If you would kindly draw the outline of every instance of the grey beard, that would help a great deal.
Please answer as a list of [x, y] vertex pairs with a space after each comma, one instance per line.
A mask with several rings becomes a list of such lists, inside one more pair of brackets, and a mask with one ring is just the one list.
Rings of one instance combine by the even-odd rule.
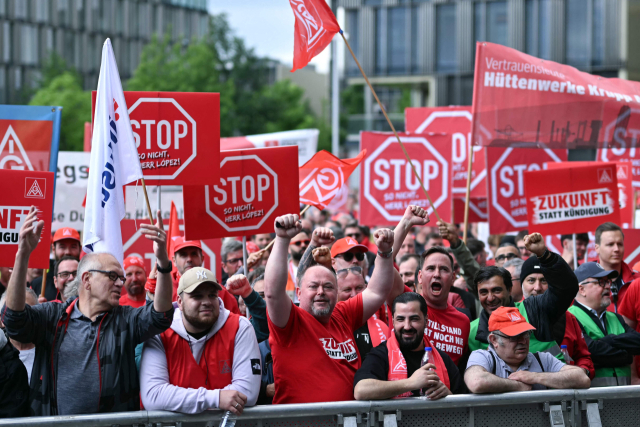
[[326, 317], [330, 315], [332, 311], [333, 307], [328, 307], [325, 309], [316, 309], [312, 303], [311, 308], [311, 309], [313, 316], [318, 317]]

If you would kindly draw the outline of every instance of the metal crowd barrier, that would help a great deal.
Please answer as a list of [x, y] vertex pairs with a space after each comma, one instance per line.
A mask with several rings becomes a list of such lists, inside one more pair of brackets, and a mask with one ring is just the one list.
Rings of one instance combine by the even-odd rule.
[[[449, 396], [436, 402], [419, 398], [379, 401], [358, 401], [247, 407], [236, 423], [236, 427], [315, 427], [438, 427], [442, 426], [453, 427], [523, 427], [536, 426], [567, 427], [640, 426], [640, 386], [622, 386], [607, 388], [595, 388], [584, 390], [548, 390], [486, 395], [465, 395]], [[149, 427], [218, 427], [222, 415], [221, 411], [208, 411], [194, 416], [162, 411], [140, 411], [104, 414], [6, 419], [0, 419], [0, 426], [90, 427], [135, 425]]]

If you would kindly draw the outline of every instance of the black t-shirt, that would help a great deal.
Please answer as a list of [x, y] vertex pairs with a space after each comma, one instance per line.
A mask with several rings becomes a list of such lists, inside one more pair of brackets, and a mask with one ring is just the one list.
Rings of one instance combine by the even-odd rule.
[[[57, 298], [58, 294], [57, 288], [55, 287], [53, 273], [54, 268], [56, 260], [50, 260], [50, 266], [45, 278], [46, 278], [45, 286], [46, 286], [45, 294], [45, 298], [49, 301], [55, 300]], [[41, 294], [42, 276], [36, 278], [30, 282], [30, 286], [39, 297]], [[64, 299], [61, 295], [61, 299], [65, 300]]]
[[[368, 353], [368, 357], [364, 360], [361, 367], [356, 373], [354, 379], [354, 388], [359, 381], [366, 379], [375, 379], [387, 382], [388, 378], [389, 364], [387, 342], [383, 342]], [[450, 384], [450, 389], [453, 394], [464, 394], [469, 392], [457, 367], [448, 355], [436, 348], [442, 358], [448, 373]], [[403, 352], [407, 366], [407, 373], [409, 378], [420, 367], [420, 363], [424, 352], [420, 351], [410, 351], [408, 352]], [[413, 396], [420, 396], [419, 390], [413, 390]]]
[[373, 348], [367, 322], [366, 321], [364, 325], [354, 332], [354, 338], [362, 361], [364, 361], [369, 353]]

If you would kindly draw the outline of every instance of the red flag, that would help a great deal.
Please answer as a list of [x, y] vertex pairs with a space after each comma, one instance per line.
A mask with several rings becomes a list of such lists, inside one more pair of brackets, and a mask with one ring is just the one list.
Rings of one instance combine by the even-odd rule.
[[363, 150], [356, 158], [341, 160], [325, 150], [322, 150], [314, 155], [311, 159], [299, 168], [299, 187], [300, 203], [308, 204], [312, 205], [321, 210], [325, 209], [326, 207], [337, 194], [350, 175], [361, 162], [366, 154], [366, 150]]
[[174, 202], [171, 202], [170, 216], [167, 237], [168, 237], [167, 241], [168, 249], [167, 247], [169, 257], [173, 259], [174, 253], [174, 248], [176, 245], [176, 239], [181, 237], [177, 212]]
[[335, 16], [324, 0], [289, 0], [295, 17], [294, 44], [294, 59], [292, 72], [298, 69], [305, 67], [310, 61], [314, 57], [323, 51], [329, 44], [335, 34], [341, 31]]

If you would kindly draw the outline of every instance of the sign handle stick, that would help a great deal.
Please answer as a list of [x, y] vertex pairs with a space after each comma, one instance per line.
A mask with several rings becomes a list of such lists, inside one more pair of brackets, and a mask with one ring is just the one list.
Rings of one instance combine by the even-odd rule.
[[573, 261], [574, 271], [577, 270], [578, 266], [578, 262], [576, 246], [576, 234], [574, 233], [572, 234], [573, 250]]
[[247, 259], [248, 255], [247, 250], [247, 242], [246, 235], [242, 237], [243, 251], [243, 265], [245, 273], [245, 275], [248, 275]]
[[46, 285], [46, 269], [43, 269], [42, 272], [43, 272], [41, 286], [41, 294], [40, 296], [44, 298], [45, 297]]
[[386, 111], [379, 99], [376, 93], [364, 71], [356, 57], [345, 36], [342, 30], [339, 31], [347, 47], [358, 67], [379, 106], [382, 112], [393, 132], [404, 154], [412, 169], [414, 174], [419, 182], [423, 191], [426, 196], [433, 211], [438, 221], [442, 220], [436, 209], [431, 198], [425, 188], [423, 183], [412, 162], [396, 130], [388, 116]]
[[472, 170], [473, 154], [473, 147], [470, 140], [468, 148], [468, 169], [467, 180], [465, 201], [464, 218], [463, 241], [466, 245], [467, 240], [468, 228], [468, 218], [470, 198], [470, 190]]
[[[312, 205], [306, 205], [300, 213], [300, 215], [299, 213], [300, 219]], [[263, 250], [269, 250], [273, 245], [275, 241], [275, 239], [271, 241]]]
[[151, 225], [154, 225], [154, 222], [149, 200], [146, 187], [144, 178], [141, 178], [141, 182], [145, 199], [148, 212], [149, 218]]

